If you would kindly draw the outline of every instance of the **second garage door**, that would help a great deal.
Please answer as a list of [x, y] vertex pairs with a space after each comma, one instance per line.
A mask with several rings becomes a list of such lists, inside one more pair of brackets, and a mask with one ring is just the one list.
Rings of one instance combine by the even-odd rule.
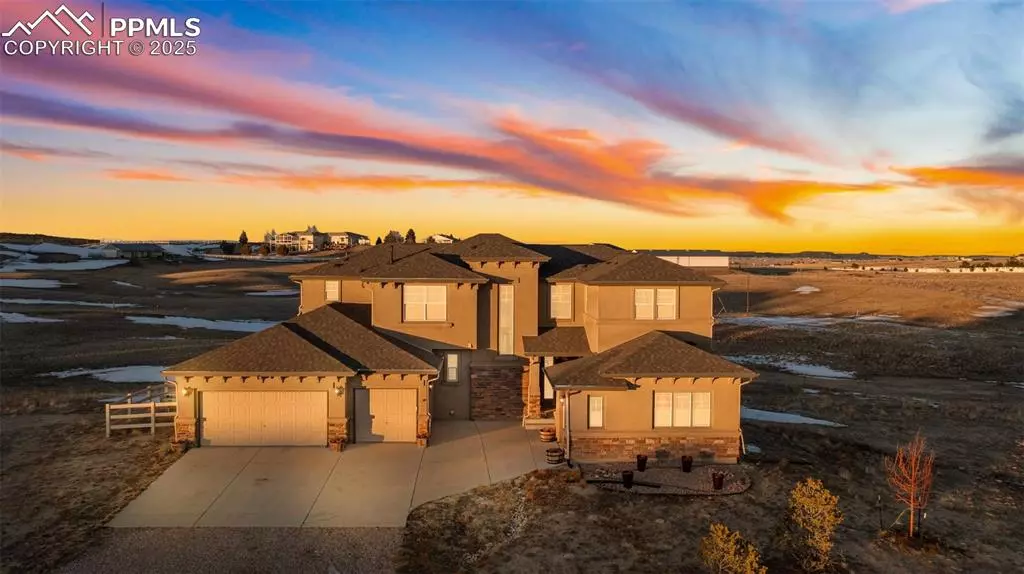
[[417, 394], [416, 389], [355, 389], [356, 442], [414, 442], [416, 438]]
[[322, 446], [327, 444], [327, 393], [319, 391], [209, 391], [201, 393], [201, 441], [203, 445], [224, 446]]

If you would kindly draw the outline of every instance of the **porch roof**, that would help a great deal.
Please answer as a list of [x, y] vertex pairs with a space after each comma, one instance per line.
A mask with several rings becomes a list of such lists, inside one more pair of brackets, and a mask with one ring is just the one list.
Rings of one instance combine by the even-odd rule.
[[524, 354], [528, 356], [577, 357], [587, 356], [592, 354], [584, 327], [562, 326], [549, 329], [537, 336], [523, 336]]
[[626, 379], [646, 377], [728, 377], [753, 380], [758, 375], [750, 370], [711, 353], [706, 352], [668, 332], [653, 331], [597, 354], [548, 367], [545, 371], [554, 388], [607, 388], [628, 389], [629, 385]]

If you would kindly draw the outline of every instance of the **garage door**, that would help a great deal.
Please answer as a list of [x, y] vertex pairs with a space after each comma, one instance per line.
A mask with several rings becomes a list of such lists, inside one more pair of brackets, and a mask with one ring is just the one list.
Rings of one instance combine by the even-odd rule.
[[414, 442], [416, 438], [417, 394], [416, 389], [355, 389], [356, 442]]
[[218, 391], [201, 393], [201, 441], [202, 445], [225, 446], [260, 446], [315, 445], [322, 446], [327, 444], [327, 393], [322, 391]]

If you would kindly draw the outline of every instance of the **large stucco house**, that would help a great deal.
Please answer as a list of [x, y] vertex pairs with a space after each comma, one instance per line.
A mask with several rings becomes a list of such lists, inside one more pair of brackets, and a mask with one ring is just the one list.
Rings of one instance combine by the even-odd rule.
[[330, 440], [351, 443], [392, 441], [428, 444], [433, 422], [449, 419], [516, 419], [528, 426], [554, 426], [560, 442], [574, 459], [626, 458], [641, 452], [703, 455], [721, 461], [736, 461], [740, 451], [740, 388], [757, 374], [711, 353], [713, 292], [722, 282], [702, 273], [655, 257], [606, 245], [528, 245], [497, 234], [481, 234], [453, 244], [380, 245], [313, 268], [292, 277], [302, 287], [298, 316], [174, 366], [165, 371], [179, 391], [176, 437], [203, 445], [326, 445]]

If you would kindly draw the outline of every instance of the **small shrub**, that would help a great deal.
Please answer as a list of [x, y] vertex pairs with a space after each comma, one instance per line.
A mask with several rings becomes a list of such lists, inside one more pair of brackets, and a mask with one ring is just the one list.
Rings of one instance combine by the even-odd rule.
[[783, 543], [786, 550], [801, 566], [806, 572], [821, 572], [827, 570], [832, 564], [831, 553], [834, 543], [835, 530], [844, 519], [838, 507], [838, 497], [830, 493], [818, 479], [808, 478], [795, 486], [790, 495], [787, 512], [784, 520]]
[[252, 246], [246, 243], [239, 245], [239, 255], [247, 256], [252, 254]]
[[259, 255], [264, 256], [266, 256], [270, 254], [270, 248], [266, 245], [262, 245], [259, 249]]
[[761, 565], [760, 556], [755, 547], [750, 543], [743, 539], [739, 532], [730, 531], [725, 525], [718, 523], [712, 523], [708, 535], [701, 540], [700, 551], [701, 558], [710, 571], [719, 574], [767, 574], [767, 568]]
[[276, 249], [276, 254], [280, 256], [284, 256], [288, 255], [289, 251], [287, 246], [283, 245], [279, 245]]

